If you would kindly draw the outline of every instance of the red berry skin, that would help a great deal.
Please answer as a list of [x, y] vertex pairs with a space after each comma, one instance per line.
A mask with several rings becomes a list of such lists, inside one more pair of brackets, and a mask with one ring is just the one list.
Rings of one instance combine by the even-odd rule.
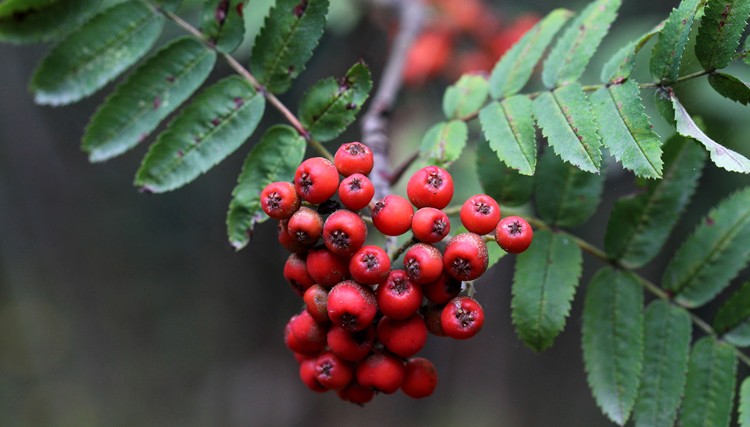
[[327, 331], [325, 327], [314, 320], [305, 309], [300, 313], [292, 317], [287, 324], [285, 330], [285, 342], [288, 348], [294, 352], [308, 355], [317, 354], [326, 347], [326, 341]]
[[449, 204], [453, 196], [454, 188], [452, 177], [446, 170], [437, 166], [428, 166], [419, 170], [412, 175], [407, 184], [407, 195], [412, 204], [418, 208], [431, 207], [438, 209], [443, 209]]
[[394, 270], [389, 273], [387, 280], [376, 288], [376, 295], [378, 307], [383, 315], [393, 319], [400, 320], [405, 319], [415, 314], [421, 305], [423, 293], [421, 287], [410, 281], [404, 270]]
[[286, 261], [283, 271], [284, 278], [288, 281], [295, 293], [302, 297], [306, 290], [315, 284], [315, 282], [312, 277], [308, 274], [306, 264], [305, 258], [297, 254], [291, 254]]
[[295, 189], [300, 198], [312, 204], [319, 204], [327, 200], [335, 194], [338, 188], [339, 182], [339, 175], [335, 166], [327, 159], [320, 157], [315, 157], [303, 161], [297, 169], [295, 174], [294, 183]]
[[353, 211], [357, 211], [369, 205], [374, 195], [374, 186], [370, 180], [365, 176], [356, 172], [342, 180], [339, 186], [338, 194], [342, 204], [348, 209]]
[[428, 304], [422, 308], [421, 312], [425, 322], [427, 328], [430, 333], [436, 336], [445, 337], [446, 335], [442, 328], [441, 318], [443, 310], [445, 306], [436, 304]]
[[352, 382], [349, 386], [337, 392], [338, 396], [343, 400], [348, 401], [355, 404], [362, 405], [372, 400], [374, 396], [374, 391], [355, 382]]
[[323, 239], [324, 243], [329, 250], [337, 255], [349, 257], [362, 247], [367, 237], [367, 227], [364, 221], [360, 216], [353, 212], [341, 209], [335, 212], [327, 218], [323, 227]]
[[261, 207], [268, 216], [275, 219], [288, 219], [300, 206], [300, 199], [296, 192], [294, 187], [291, 183], [285, 182], [273, 182], [263, 189], [260, 197]]
[[425, 297], [432, 303], [443, 305], [459, 295], [462, 289], [462, 284], [460, 280], [455, 279], [446, 273], [444, 272], [437, 280], [423, 285], [422, 289]]
[[481, 236], [473, 233], [463, 233], [453, 237], [449, 242], [443, 255], [444, 267], [448, 274], [455, 279], [463, 281], [467, 281], [474, 280], [481, 276], [486, 270], [488, 265], [488, 254], [486, 246]]
[[364, 286], [353, 281], [345, 281], [338, 284], [331, 289], [329, 293], [327, 303], [328, 315], [332, 323], [352, 332], [363, 330], [370, 325], [373, 321], [377, 312], [376, 298], [371, 288]]
[[501, 220], [497, 227], [495, 232], [498, 245], [507, 252], [517, 254], [524, 252], [531, 244], [533, 237], [533, 230], [526, 220], [520, 217], [514, 216], [510, 216]]
[[410, 229], [414, 213], [414, 209], [408, 200], [398, 195], [388, 195], [376, 203], [372, 213], [373, 224], [378, 231], [387, 236], [398, 236], [405, 233]]
[[385, 251], [381, 247], [371, 245], [362, 247], [354, 254], [350, 260], [349, 269], [351, 275], [354, 280], [362, 284], [369, 285], [376, 285], [381, 283], [387, 279], [390, 271], [391, 265], [390, 259]]
[[375, 344], [376, 336], [376, 330], [374, 325], [370, 325], [361, 331], [351, 332], [337, 325], [333, 325], [328, 331], [327, 336], [327, 342], [330, 350], [344, 360], [355, 362], [365, 359], [369, 355]]
[[386, 394], [391, 394], [397, 391], [403, 382], [405, 375], [405, 368], [403, 360], [387, 351], [376, 351], [357, 365], [356, 372], [356, 382], [364, 386]]
[[334, 159], [334, 163], [340, 174], [347, 177], [357, 173], [364, 175], [368, 175], [373, 168], [374, 163], [373, 154], [369, 147], [359, 142], [349, 142], [341, 145], [335, 154]]
[[461, 296], [453, 299], [446, 305], [441, 314], [441, 326], [446, 335], [455, 339], [467, 339], [472, 337], [480, 331], [484, 322], [484, 312], [482, 307], [475, 299], [465, 296]]
[[316, 378], [320, 384], [329, 389], [336, 390], [343, 389], [351, 383], [354, 376], [354, 370], [350, 363], [348, 363], [331, 352], [324, 352], [316, 359]]
[[443, 260], [440, 251], [435, 247], [431, 245], [423, 243], [417, 243], [409, 248], [405, 253], [403, 261], [405, 270], [411, 281], [417, 284], [425, 284], [437, 280], [441, 275], [443, 271]]
[[438, 378], [436, 369], [433, 363], [424, 358], [417, 357], [407, 360], [405, 376], [401, 389], [407, 396], [417, 399], [427, 397], [433, 393], [437, 385]]
[[321, 247], [308, 251], [306, 266], [308, 272], [315, 282], [325, 287], [329, 288], [346, 279], [349, 277], [348, 264], [348, 259], [335, 255], [325, 247]]
[[290, 252], [295, 253], [301, 253], [305, 252], [309, 247], [300, 243], [289, 234], [288, 229], [288, 220], [281, 220], [278, 224], [278, 240], [279, 244]]
[[412, 231], [415, 238], [424, 243], [436, 243], [444, 239], [450, 233], [450, 221], [447, 215], [443, 212], [434, 208], [426, 207], [418, 210], [414, 215], [412, 221]]
[[421, 350], [424, 346], [426, 342], [428, 331], [424, 321], [418, 314], [414, 314], [410, 318], [403, 320], [397, 320], [384, 317], [378, 322], [377, 330], [378, 340], [390, 351], [395, 354], [405, 358], [412, 356]]
[[330, 319], [328, 318], [327, 309], [327, 302], [328, 290], [319, 284], [313, 284], [304, 292], [303, 297], [307, 311], [314, 320], [319, 323], [328, 323]]
[[460, 218], [463, 225], [470, 232], [482, 235], [488, 234], [494, 231], [501, 217], [501, 212], [498, 203], [490, 196], [483, 194], [478, 194], [467, 199], [460, 211]]
[[300, 362], [299, 374], [302, 381], [308, 388], [316, 392], [322, 393], [328, 391], [328, 388], [324, 387], [317, 379], [317, 372], [316, 368], [317, 362], [317, 358], [309, 358]]
[[302, 207], [290, 217], [287, 224], [287, 230], [290, 236], [302, 245], [308, 247], [313, 246], [318, 240], [322, 234], [323, 230], [323, 219], [319, 213], [307, 207]]

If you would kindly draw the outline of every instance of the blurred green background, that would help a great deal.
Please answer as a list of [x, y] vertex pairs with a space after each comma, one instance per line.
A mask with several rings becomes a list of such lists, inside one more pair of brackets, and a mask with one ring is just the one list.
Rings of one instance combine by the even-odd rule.
[[[7, 427], [180, 426], [414, 426], [607, 426], [588, 391], [580, 353], [580, 287], [568, 325], [551, 350], [538, 355], [524, 347], [514, 334], [509, 312], [513, 257], [508, 257], [478, 281], [478, 298], [488, 314], [483, 333], [465, 343], [432, 336], [420, 354], [435, 361], [440, 376], [439, 387], [431, 398], [416, 402], [402, 395], [380, 396], [363, 408], [341, 402], [333, 393], [314, 394], [298, 380], [297, 364], [282, 342], [284, 324], [302, 306], [281, 275], [287, 253], [276, 244], [276, 227], [269, 222], [258, 227], [248, 248], [236, 254], [225, 239], [224, 216], [245, 154], [258, 140], [260, 131], [219, 167], [183, 189], [164, 195], [139, 194], [132, 185], [133, 175], [145, 151], [145, 146], [104, 164], [90, 164], [78, 145], [89, 116], [114, 85], [85, 101], [65, 108], [36, 107], [26, 89], [30, 73], [49, 46], [16, 47], [0, 44], [0, 269], [0, 426]], [[373, 69], [376, 87], [389, 47], [384, 25], [391, 16], [360, 1], [332, 0], [331, 26], [305, 72], [283, 99], [293, 109], [303, 90], [322, 77], [340, 74], [362, 57]], [[750, 155], [748, 109], [714, 94], [704, 79], [680, 86], [679, 93], [689, 110], [704, 117], [712, 138], [746, 155]], [[413, 152], [425, 130], [439, 119], [442, 92], [449, 81], [438, 79], [422, 86], [404, 89], [392, 117], [394, 129], [393, 163]], [[619, 47], [664, 19], [674, 2], [629, 0], [583, 80], [597, 84], [600, 65]], [[707, 166], [698, 195], [662, 255], [642, 272], [657, 280], [672, 251], [710, 206], [750, 179]], [[634, 190], [633, 176], [612, 163], [601, 211], [577, 233], [601, 247], [608, 213], [616, 197]], [[488, 2], [508, 25], [519, 15], [530, 11], [541, 15], [558, 6], [579, 10], [584, 4], [530, 0], [522, 3]], [[453, 169], [458, 185], [457, 202], [478, 191], [474, 170], [474, 145], [480, 137], [475, 128], [467, 151]], [[256, 33], [270, 1], [251, 0], [246, 10], [249, 32]], [[182, 14], [197, 23], [196, 0], [183, 5]], [[750, 81], [750, 69], [744, 63], [730, 68], [733, 74]], [[655, 128], [665, 137], [672, 132], [650, 108]], [[331, 145], [360, 138], [357, 124]], [[649, 82], [646, 51], [635, 76]], [[597, 260], [587, 259], [583, 284], [600, 265]], [[260, 129], [283, 120], [270, 108]], [[683, 66], [688, 71], [699, 68], [690, 48]], [[167, 23], [162, 42], [180, 34], [177, 28]], [[231, 73], [220, 60], [212, 79]], [[245, 63], [251, 47], [247, 43], [237, 54]], [[709, 306], [698, 312], [710, 320], [716, 307]], [[650, 107], [651, 92], [643, 92]]]

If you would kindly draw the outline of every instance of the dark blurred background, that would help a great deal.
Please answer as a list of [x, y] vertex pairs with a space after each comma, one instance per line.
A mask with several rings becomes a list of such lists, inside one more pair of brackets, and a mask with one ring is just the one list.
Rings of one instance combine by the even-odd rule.
[[[509, 312], [513, 259], [509, 255], [478, 282], [478, 297], [488, 313], [485, 328], [476, 338], [462, 342], [432, 336], [420, 354], [435, 361], [441, 379], [434, 395], [418, 402], [401, 395], [380, 396], [363, 408], [342, 402], [332, 393], [314, 394], [299, 381], [297, 364], [282, 342], [284, 324], [302, 306], [281, 275], [287, 253], [276, 244], [276, 227], [270, 222], [257, 227], [251, 245], [237, 253], [227, 243], [224, 222], [231, 192], [246, 152], [259, 140], [259, 130], [240, 150], [208, 174], [179, 191], [162, 195], [139, 194], [131, 183], [146, 146], [103, 164], [90, 164], [78, 144], [89, 117], [113, 85], [88, 100], [63, 108], [36, 107], [26, 88], [32, 70], [49, 46], [16, 47], [0, 44], [0, 265], [0, 425], [13, 427], [174, 426], [415, 426], [610, 426], [600, 413], [587, 387], [580, 352], [580, 307], [585, 284], [601, 263], [586, 257], [584, 276], [568, 324], [552, 349], [536, 355], [515, 338]], [[362, 57], [372, 68], [376, 85], [387, 53], [392, 14], [359, 1], [332, 0], [331, 27], [304, 73], [283, 100], [294, 109], [303, 90], [322, 77], [342, 75], [350, 65]], [[413, 152], [425, 130], [439, 119], [442, 92], [451, 79], [443, 75], [404, 88], [394, 112], [393, 163]], [[737, 151], [750, 155], [748, 110], [714, 94], [704, 80], [683, 85], [679, 91], [690, 111], [701, 114], [709, 125], [709, 135]], [[657, 281], [669, 256], [702, 215], [733, 189], [750, 183], [748, 178], [707, 166], [697, 195], [662, 255], [642, 272]], [[664, 19], [676, 2], [629, 0], [582, 81], [596, 84], [602, 63], [619, 47]], [[608, 214], [616, 197], [634, 190], [634, 178], [611, 164], [601, 211], [576, 232], [601, 247]], [[522, 3], [487, 1], [507, 28], [520, 16], [541, 16], [557, 6], [578, 10], [585, 4], [529, 0]], [[479, 191], [473, 167], [475, 144], [480, 137], [474, 128], [468, 149], [453, 169], [458, 184], [457, 201]], [[255, 34], [270, 0], [251, 0], [246, 10], [249, 33]], [[650, 107], [651, 92], [644, 92], [655, 127], [664, 138], [672, 132]], [[183, 5], [182, 15], [196, 23], [196, 0]], [[357, 124], [330, 146], [360, 138]], [[646, 52], [635, 75], [642, 81], [649, 81]], [[270, 108], [260, 129], [283, 119]], [[747, 65], [732, 66], [731, 73], [750, 79]], [[689, 48], [684, 65], [688, 71], [699, 67]], [[180, 33], [176, 27], [167, 24], [162, 42]], [[231, 71], [219, 60], [213, 80]], [[709, 306], [698, 312], [710, 321], [717, 306]], [[473, 49], [466, 41], [456, 44], [456, 54]], [[249, 42], [236, 54], [246, 62], [250, 47]], [[404, 195], [402, 185], [393, 190]]]

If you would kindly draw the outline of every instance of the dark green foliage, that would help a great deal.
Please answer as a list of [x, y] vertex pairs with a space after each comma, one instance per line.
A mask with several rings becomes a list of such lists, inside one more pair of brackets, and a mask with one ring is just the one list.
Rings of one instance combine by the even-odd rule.
[[526, 203], [531, 197], [534, 186], [534, 177], [522, 175], [500, 162], [488, 143], [480, 142], [477, 149], [477, 156], [476, 168], [480, 183], [483, 187], [484, 193], [489, 195], [502, 205], [514, 206]]
[[29, 10], [47, 6], [57, 0], [5, 0], [0, 2], [0, 17], [9, 16], [16, 13], [22, 13]]
[[67, 1], [59, 0], [39, 7], [26, 10], [6, 16], [0, 18], [0, 41], [14, 43], [31, 43], [42, 42], [57, 39], [68, 33], [91, 17], [97, 10], [102, 0], [87, 0]]
[[459, 158], [466, 145], [468, 137], [468, 129], [465, 122], [458, 120], [438, 123], [428, 130], [423, 138], [420, 147], [420, 155], [431, 163], [445, 167], [447, 167]]
[[715, 91], [726, 98], [742, 104], [747, 105], [750, 101], [750, 86], [742, 80], [730, 75], [722, 73], [713, 73], [708, 76], [708, 81]]
[[721, 308], [716, 315], [713, 326], [716, 332], [725, 340], [730, 343], [742, 347], [750, 346], [750, 282], [743, 285]]
[[497, 157], [509, 167], [524, 175], [533, 175], [536, 167], [537, 146], [532, 111], [532, 102], [527, 96], [519, 95], [500, 101], [493, 101], [482, 109], [479, 114], [479, 118], [485, 138], [489, 141], [489, 145], [495, 152]]
[[742, 383], [740, 390], [740, 400], [738, 409], [739, 411], [739, 423], [740, 427], [750, 427], [750, 378], [745, 378]]
[[659, 34], [658, 39], [652, 51], [650, 62], [651, 75], [659, 81], [668, 82], [674, 82], [679, 75], [681, 60], [689, 39], [690, 32], [697, 8], [701, 0], [683, 0], [678, 7], [672, 11]]
[[201, 28], [208, 42], [215, 46], [220, 52], [231, 52], [235, 50], [243, 40], [245, 31], [243, 13], [244, 7], [248, 5], [248, 0], [207, 0], [204, 5], [201, 22], [202, 22]]
[[696, 40], [695, 54], [705, 70], [712, 70], [724, 68], [728, 65], [735, 55], [740, 39], [745, 28], [750, 11], [750, 3], [746, 0], [707, 0]]

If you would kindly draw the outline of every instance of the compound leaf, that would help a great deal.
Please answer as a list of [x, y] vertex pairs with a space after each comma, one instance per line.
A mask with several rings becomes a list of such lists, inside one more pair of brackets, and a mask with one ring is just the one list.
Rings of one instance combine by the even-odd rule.
[[725, 341], [741, 347], [750, 346], [750, 282], [747, 282], [720, 308], [714, 320], [714, 329]]
[[511, 168], [524, 175], [533, 175], [535, 170], [537, 152], [536, 133], [532, 116], [532, 102], [527, 96], [517, 95], [501, 101], [493, 101], [482, 109], [479, 114], [480, 123], [485, 137], [489, 142], [489, 146], [494, 150], [498, 158]]
[[56, 1], [36, 8], [20, 11], [8, 16], [0, 17], [0, 41], [12, 43], [35, 43], [58, 39], [83, 23], [95, 13], [99, 7], [101, 0], [80, 0], [76, 1]]
[[515, 206], [525, 204], [531, 197], [534, 186], [534, 177], [523, 175], [503, 164], [487, 143], [480, 142], [478, 146], [476, 160], [476, 168], [480, 183], [483, 187], [484, 193], [492, 197], [501, 205]]
[[420, 146], [420, 155], [431, 163], [447, 167], [459, 158], [466, 144], [468, 137], [468, 129], [465, 122], [458, 120], [438, 123], [428, 130], [423, 139]]
[[137, 173], [135, 184], [150, 192], [166, 192], [177, 188], [190, 182], [232, 153], [253, 133], [264, 112], [265, 100], [263, 96], [259, 95], [247, 81], [237, 76], [232, 76], [222, 80], [206, 89], [196, 97], [191, 104], [184, 108], [150, 148]]
[[443, 111], [447, 119], [460, 119], [476, 113], [484, 104], [488, 95], [488, 83], [486, 78], [480, 75], [463, 74], [455, 84], [447, 88], [444, 94], [443, 101]]
[[681, 60], [689, 39], [691, 28], [700, 0], [683, 0], [677, 8], [673, 9], [660, 32], [650, 58], [650, 70], [653, 77], [667, 83], [674, 82], [679, 76]]
[[704, 69], [710, 71], [726, 67], [733, 59], [739, 45], [740, 40], [750, 14], [750, 3], [746, 0], [708, 0], [704, 9], [705, 13], [702, 17], [696, 40], [695, 49], [696, 56]]
[[207, 0], [204, 5], [201, 22], [202, 22], [202, 31], [208, 42], [215, 46], [218, 51], [222, 52], [229, 53], [235, 50], [243, 41], [245, 32], [243, 12], [243, 8], [247, 5], [248, 0]]

